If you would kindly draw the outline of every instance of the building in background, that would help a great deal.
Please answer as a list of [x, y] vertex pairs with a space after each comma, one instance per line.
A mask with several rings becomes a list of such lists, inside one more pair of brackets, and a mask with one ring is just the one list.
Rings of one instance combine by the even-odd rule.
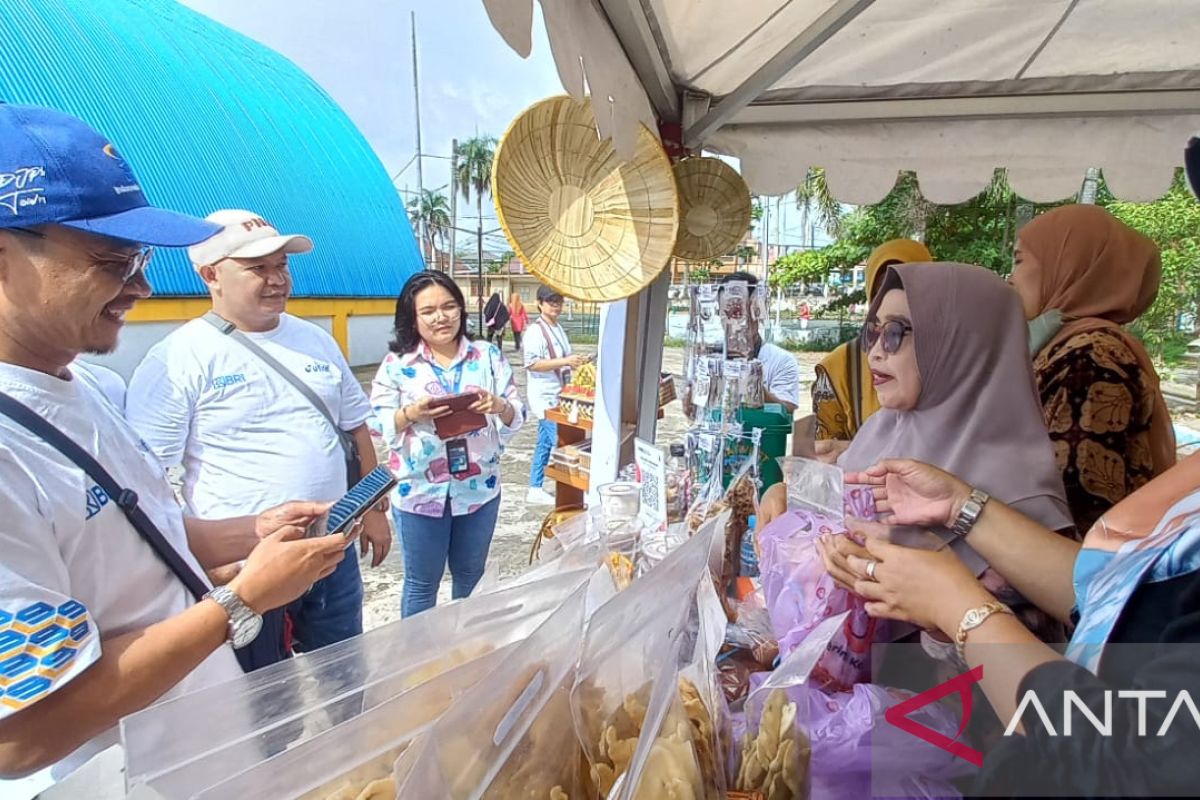
[[[200, 216], [225, 207], [260, 210], [280, 231], [305, 233], [315, 241], [314, 252], [293, 260], [294, 295], [288, 311], [329, 329], [354, 365], [378, 362], [386, 351], [396, 298], [407, 276], [424, 267], [403, 204], [381, 162], [349, 118], [307, 74], [279, 53], [172, 0], [41, 0], [0, 4], [4, 46], [0, 50], [0, 101], [50, 106], [77, 115], [104, 132], [135, 165], [148, 196], [156, 203]], [[153, 343], [209, 307], [205, 289], [182, 250], [157, 252], [149, 272], [156, 296], [137, 305], [117, 353], [95, 359], [127, 376]]]

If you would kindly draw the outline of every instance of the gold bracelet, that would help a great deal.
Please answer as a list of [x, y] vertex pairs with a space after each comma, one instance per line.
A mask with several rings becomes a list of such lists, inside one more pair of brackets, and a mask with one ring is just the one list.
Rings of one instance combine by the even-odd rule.
[[992, 601], [982, 605], [968, 610], [960, 622], [954, 640], [957, 654], [965, 664], [965, 646], [968, 634], [972, 630], [983, 624], [988, 618], [997, 613], [1013, 614], [1012, 610], [1006, 605], [998, 601]]

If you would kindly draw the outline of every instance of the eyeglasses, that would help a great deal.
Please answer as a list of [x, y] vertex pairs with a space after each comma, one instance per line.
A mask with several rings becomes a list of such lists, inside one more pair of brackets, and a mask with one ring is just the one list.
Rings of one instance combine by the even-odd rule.
[[871, 321], [866, 323], [863, 334], [868, 352], [873, 349], [877, 341], [882, 340], [882, 349], [885, 354], [894, 355], [899, 351], [907, 334], [912, 333], [914, 329], [911, 325], [898, 320], [890, 320], [881, 324], [877, 321]]
[[436, 319], [440, 316], [448, 320], [454, 320], [460, 318], [463, 309], [456, 303], [449, 303], [436, 308], [425, 308], [417, 311], [417, 316], [425, 321], [430, 322]]
[[[92, 263], [123, 283], [129, 283], [145, 272], [154, 253], [154, 247], [142, 247], [132, 254], [120, 254], [114, 251], [99, 254], [89, 251]], [[50, 240], [49, 236], [43, 232], [28, 228], [14, 227], [8, 230], [44, 240]]]

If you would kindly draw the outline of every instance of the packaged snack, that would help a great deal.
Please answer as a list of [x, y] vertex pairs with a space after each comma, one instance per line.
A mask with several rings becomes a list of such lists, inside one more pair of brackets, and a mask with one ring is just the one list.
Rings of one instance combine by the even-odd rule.
[[720, 314], [724, 328], [725, 336], [726, 357], [733, 359], [744, 359], [753, 357], [755, 324], [751, 318], [750, 301], [751, 294], [748, 285], [744, 282], [731, 282], [722, 285], [720, 295]]

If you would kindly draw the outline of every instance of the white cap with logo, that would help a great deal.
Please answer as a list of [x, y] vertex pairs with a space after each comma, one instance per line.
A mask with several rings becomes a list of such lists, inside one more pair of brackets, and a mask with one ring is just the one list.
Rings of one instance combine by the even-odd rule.
[[311, 252], [314, 243], [307, 236], [296, 234], [282, 235], [268, 222], [256, 213], [244, 210], [221, 210], [209, 215], [206, 220], [224, 226], [220, 232], [201, 243], [188, 248], [189, 258], [196, 267], [214, 264], [227, 258], [256, 258], [282, 251], [287, 254], [301, 254]]

